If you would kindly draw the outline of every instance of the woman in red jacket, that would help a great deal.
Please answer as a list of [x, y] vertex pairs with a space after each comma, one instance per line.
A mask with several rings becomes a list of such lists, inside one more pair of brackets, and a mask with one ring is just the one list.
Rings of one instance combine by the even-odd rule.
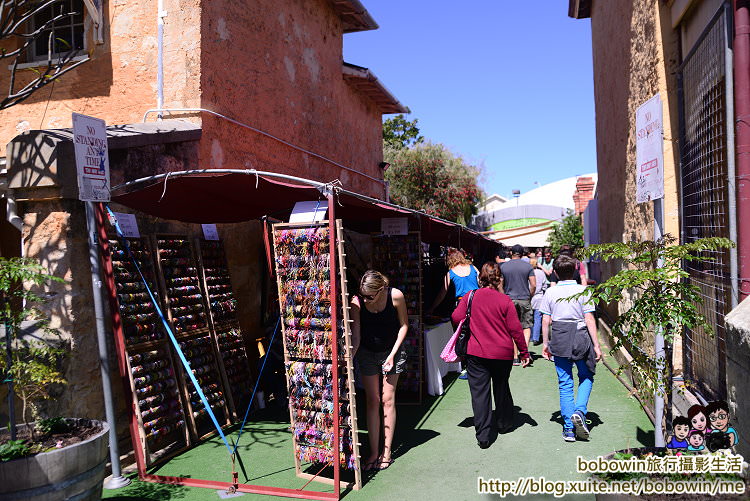
[[[511, 430], [513, 425], [513, 401], [508, 381], [512, 367], [514, 355], [514, 344], [517, 346], [522, 366], [526, 367], [530, 363], [530, 358], [520, 322], [514, 305], [510, 298], [501, 292], [502, 277], [498, 264], [489, 261], [482, 268], [479, 278], [481, 288], [475, 291], [472, 302], [470, 319], [471, 335], [468, 344], [466, 361], [477, 441], [480, 448], [485, 449], [489, 447], [499, 433], [505, 433]], [[466, 294], [461, 300], [452, 315], [453, 324], [458, 324], [465, 316], [470, 294]], [[491, 385], [495, 404], [495, 423], [492, 418], [492, 404], [490, 396]]]

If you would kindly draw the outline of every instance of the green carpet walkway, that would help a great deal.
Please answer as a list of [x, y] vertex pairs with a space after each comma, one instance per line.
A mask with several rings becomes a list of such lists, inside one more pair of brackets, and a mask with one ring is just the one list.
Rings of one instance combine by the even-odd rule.
[[[594, 458], [617, 449], [653, 444], [653, 427], [638, 403], [603, 365], [599, 365], [589, 406], [589, 417], [592, 421], [591, 441], [567, 443], [562, 440], [555, 371], [552, 363], [540, 358], [529, 368], [514, 367], [511, 377], [511, 387], [516, 408], [516, 430], [502, 436], [486, 451], [476, 446], [467, 381], [446, 377], [447, 391], [442, 397], [429, 397], [422, 406], [399, 405], [394, 464], [386, 470], [367, 475], [363, 490], [342, 492], [346, 500], [451, 500], [500, 499], [499, 494], [477, 494], [477, 477], [511, 480], [529, 476], [555, 480], [581, 480], [587, 476], [576, 472], [576, 456]], [[295, 476], [290, 431], [282, 413], [273, 418], [268, 413], [252, 415], [240, 442], [240, 453], [247, 476], [240, 472], [240, 483], [275, 486], [297, 489], [306, 483]], [[154, 473], [224, 481], [230, 481], [231, 464], [225, 447], [218, 438], [195, 447], [158, 468]], [[114, 491], [104, 491], [104, 498], [121, 501], [150, 500], [219, 500], [216, 490], [163, 485], [134, 481], [130, 487]], [[313, 481], [307, 489], [330, 491], [330, 487]], [[253, 500], [282, 498], [244, 494], [243, 499]], [[594, 500], [594, 495], [570, 495], [566, 499]], [[361, 433], [360, 442], [366, 444], [366, 433]], [[553, 498], [534, 495], [524, 499]]]

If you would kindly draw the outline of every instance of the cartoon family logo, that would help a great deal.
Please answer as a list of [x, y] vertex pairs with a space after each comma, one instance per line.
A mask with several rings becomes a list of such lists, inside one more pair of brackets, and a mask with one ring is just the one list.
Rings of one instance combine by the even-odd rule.
[[687, 417], [683, 416], [675, 417], [672, 422], [673, 434], [667, 444], [667, 448], [684, 450], [695, 453], [712, 452], [723, 450], [731, 451], [738, 442], [738, 433], [729, 423], [730, 417], [728, 404], [724, 401], [713, 401], [706, 406], [694, 405], [689, 408]]

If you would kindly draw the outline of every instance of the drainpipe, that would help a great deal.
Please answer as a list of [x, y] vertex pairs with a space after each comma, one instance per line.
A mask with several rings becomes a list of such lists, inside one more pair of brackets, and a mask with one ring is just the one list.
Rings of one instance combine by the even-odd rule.
[[[735, 26], [734, 43], [734, 73], [736, 168], [737, 190], [737, 221], [750, 221], [750, 215], [750, 0], [734, 0], [734, 22]], [[750, 294], [750, 225], [744, 224], [738, 224], [737, 230], [739, 285], [740, 302]]]
[[[726, 131], [726, 145], [728, 153], [736, 151], [735, 140], [735, 129], [732, 123], [735, 117], [734, 86], [733, 47], [730, 43], [725, 50], [725, 66], [726, 112], [727, 116]], [[727, 154], [727, 171], [728, 185], [727, 196], [729, 232], [729, 239], [737, 243], [737, 183], [736, 160], [735, 155]], [[738, 253], [737, 247], [729, 248], [730, 268], [731, 310], [739, 304]], [[733, 26], [729, 12], [730, 7], [727, 3], [724, 8], [725, 16], [725, 34], [727, 41], [731, 40]]]
[[[163, 0], [158, 0], [157, 5], [157, 108], [161, 110], [164, 106], [164, 71], [163, 66], [164, 52], [163, 48], [164, 28], [164, 18], [167, 14], [164, 8], [164, 4]], [[160, 112], [157, 119], [162, 120], [162, 114]]]

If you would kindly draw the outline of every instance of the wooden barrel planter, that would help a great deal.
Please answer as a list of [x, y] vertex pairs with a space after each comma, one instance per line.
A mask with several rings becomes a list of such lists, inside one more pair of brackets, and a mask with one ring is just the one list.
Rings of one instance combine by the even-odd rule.
[[101, 499], [103, 482], [108, 452], [108, 439], [109, 427], [106, 422], [78, 419], [67, 419], [73, 425], [81, 422], [98, 423], [102, 429], [98, 434], [82, 442], [67, 446], [61, 449], [0, 463], [0, 499], [7, 501], [23, 500], [28, 501], [62, 501], [66, 500], [89, 501]]

